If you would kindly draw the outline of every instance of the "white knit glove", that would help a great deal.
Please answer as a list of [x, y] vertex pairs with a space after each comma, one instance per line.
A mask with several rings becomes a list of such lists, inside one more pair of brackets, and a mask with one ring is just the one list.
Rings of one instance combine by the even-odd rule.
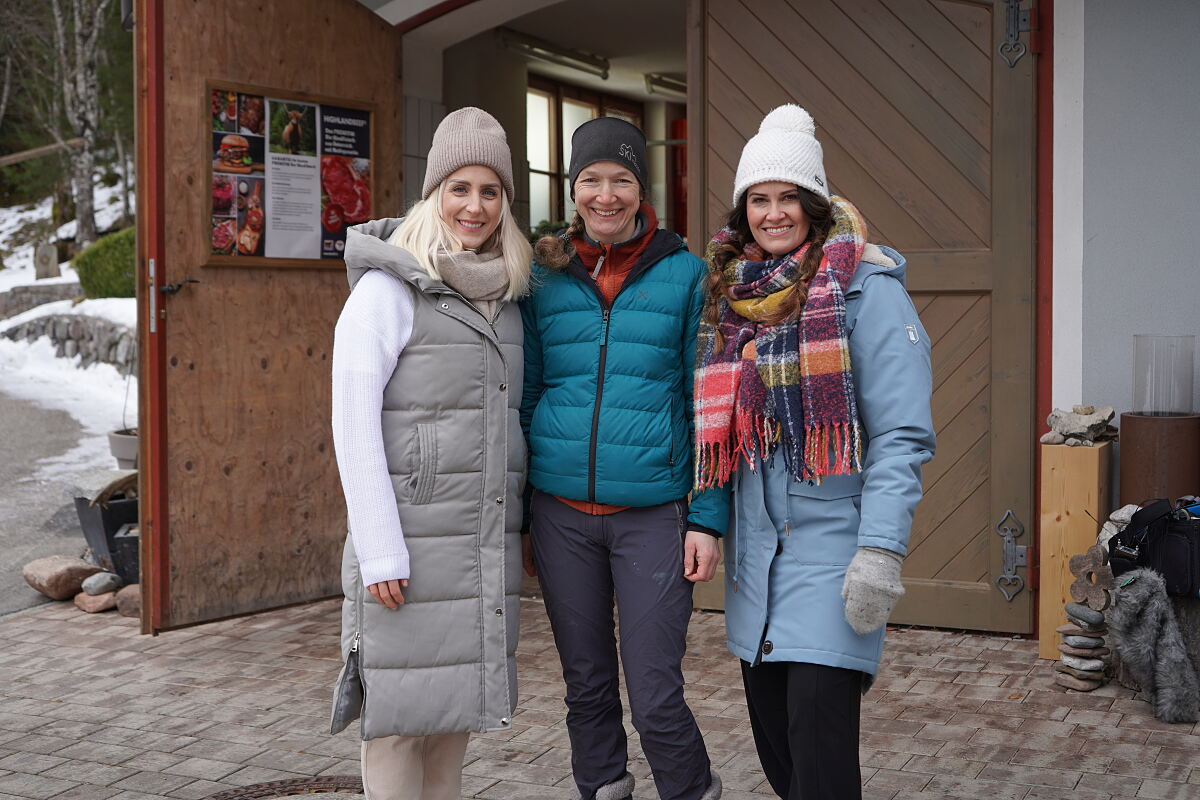
[[876, 630], [886, 623], [896, 603], [905, 591], [901, 582], [901, 571], [902, 557], [893, 551], [875, 547], [859, 547], [846, 572], [841, 594], [845, 602], [845, 619], [860, 636]]

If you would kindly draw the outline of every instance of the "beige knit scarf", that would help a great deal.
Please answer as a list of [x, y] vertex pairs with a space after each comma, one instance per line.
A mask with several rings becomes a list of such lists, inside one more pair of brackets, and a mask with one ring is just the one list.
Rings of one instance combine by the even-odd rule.
[[444, 283], [461, 294], [477, 308], [490, 322], [498, 310], [498, 303], [508, 291], [509, 279], [503, 254], [497, 249], [480, 252], [467, 250], [451, 253], [440, 251], [437, 257], [437, 269]]

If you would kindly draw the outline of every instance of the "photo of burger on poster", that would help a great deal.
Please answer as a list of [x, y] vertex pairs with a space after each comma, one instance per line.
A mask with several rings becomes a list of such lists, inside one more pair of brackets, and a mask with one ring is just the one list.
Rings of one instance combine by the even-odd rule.
[[213, 132], [213, 170], [219, 172], [238, 174], [247, 174], [253, 172], [264, 172], [264, 141], [262, 137], [252, 136], [231, 133], [225, 134]]

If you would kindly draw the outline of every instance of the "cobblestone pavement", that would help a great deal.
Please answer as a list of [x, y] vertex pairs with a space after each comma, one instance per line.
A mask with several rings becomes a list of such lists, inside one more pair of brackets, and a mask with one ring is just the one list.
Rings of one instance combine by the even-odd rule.
[[[136, 622], [113, 614], [86, 615], [65, 602], [46, 605], [0, 619], [0, 800], [197, 800], [235, 787], [307, 775], [357, 775], [359, 745], [354, 728], [334, 738], [327, 734], [329, 689], [340, 664], [336, 650], [338, 602], [326, 601], [149, 637], [139, 635]], [[1152, 719], [1146, 703], [1114, 684], [1087, 695], [1052, 689], [1052, 662], [1037, 660], [1035, 642], [949, 632], [901, 629], [890, 633], [883, 672], [863, 703], [862, 774], [868, 800], [941, 797], [998, 800], [1090, 800], [1200, 797], [1200, 736], [1191, 725], [1168, 726]], [[523, 600], [520, 676], [521, 703], [511, 731], [471, 737], [463, 791], [470, 798], [534, 800], [569, 797], [569, 754], [560, 675], [542, 604]], [[698, 613], [693, 618], [685, 667], [688, 698], [704, 731], [712, 759], [726, 783], [725, 800], [770, 797], [755, 756], [736, 662], [724, 649], [722, 615]], [[630, 747], [638, 798], [657, 798], [635, 736]]]

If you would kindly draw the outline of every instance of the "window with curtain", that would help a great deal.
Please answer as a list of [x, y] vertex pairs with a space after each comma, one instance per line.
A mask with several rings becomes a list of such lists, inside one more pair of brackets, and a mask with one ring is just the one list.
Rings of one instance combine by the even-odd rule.
[[530, 74], [527, 92], [527, 155], [529, 166], [530, 225], [534, 230], [542, 223], [564, 223], [572, 217], [575, 210], [568, 184], [568, 170], [571, 154], [571, 136], [577, 127], [587, 121], [602, 116], [615, 116], [641, 127], [643, 110], [641, 103], [559, 82]]

